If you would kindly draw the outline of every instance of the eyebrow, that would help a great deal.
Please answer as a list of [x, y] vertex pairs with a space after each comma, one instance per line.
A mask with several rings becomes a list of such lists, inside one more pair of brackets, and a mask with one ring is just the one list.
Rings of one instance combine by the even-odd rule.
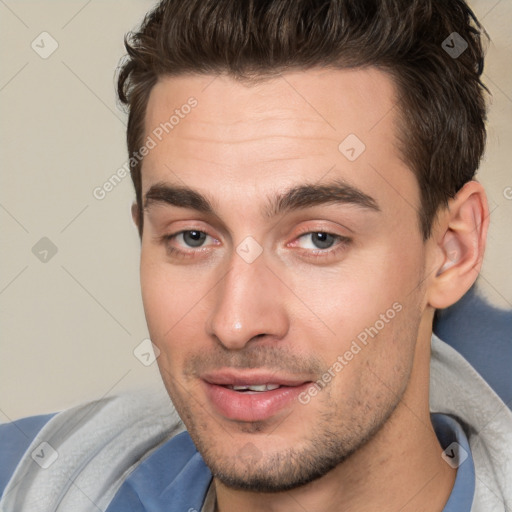
[[[351, 205], [367, 210], [379, 212], [381, 211], [376, 200], [356, 187], [341, 180], [336, 180], [323, 185], [315, 184], [300, 184], [285, 191], [266, 198], [266, 203], [261, 212], [264, 217], [271, 218], [286, 213], [315, 206], [333, 204]], [[176, 207], [192, 209], [205, 214], [217, 215], [214, 201], [208, 197], [193, 189], [186, 186], [171, 185], [162, 182], [152, 185], [145, 195], [144, 210], [148, 209], [151, 205], [164, 204]]]

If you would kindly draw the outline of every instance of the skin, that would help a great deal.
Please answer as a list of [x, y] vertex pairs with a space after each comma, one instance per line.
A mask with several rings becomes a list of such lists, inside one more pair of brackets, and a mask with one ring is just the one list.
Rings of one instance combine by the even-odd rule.
[[[225, 76], [186, 76], [161, 78], [151, 92], [146, 113], [146, 136], [193, 95], [199, 104], [145, 156], [142, 174], [143, 195], [156, 183], [188, 186], [208, 196], [216, 207], [214, 215], [153, 201], [144, 211], [141, 260], [142, 296], [151, 339], [161, 352], [157, 362], [166, 387], [191, 436], [214, 476], [218, 511], [443, 511], [457, 473], [440, 458], [442, 450], [433, 431], [428, 406], [430, 343], [434, 310], [454, 304], [474, 283], [482, 262], [487, 226], [487, 205], [483, 188], [476, 182], [467, 183], [445, 209], [440, 210], [431, 238], [424, 242], [419, 227], [420, 192], [414, 175], [401, 160], [394, 136], [398, 119], [393, 81], [384, 73], [372, 68], [352, 70], [318, 69], [292, 72], [250, 85]], [[268, 369], [277, 375], [293, 373], [314, 382], [349, 349], [353, 340], [397, 302], [402, 308], [355, 357], [306, 405], [296, 401], [265, 421], [233, 421], [218, 413], [206, 397], [200, 376], [204, 371], [228, 367]], [[375, 199], [380, 211], [352, 205], [325, 204], [290, 212], [271, 219], [260, 214], [267, 197], [299, 184], [327, 182], [341, 178]], [[367, 149], [352, 163], [337, 148], [348, 134], [356, 134]], [[261, 245], [262, 255], [248, 264], [235, 250], [248, 235]], [[348, 238], [348, 244], [333, 240], [332, 247], [319, 250], [311, 233], [321, 232]], [[195, 229], [209, 234], [198, 248], [180, 234], [165, 240], [164, 236]], [[181, 256], [169, 253], [169, 246], [182, 252]]]

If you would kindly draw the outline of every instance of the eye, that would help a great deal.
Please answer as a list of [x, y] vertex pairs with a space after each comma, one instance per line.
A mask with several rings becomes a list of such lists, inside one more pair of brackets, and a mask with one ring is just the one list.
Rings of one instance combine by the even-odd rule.
[[169, 256], [181, 258], [192, 258], [208, 250], [208, 245], [205, 245], [205, 241], [209, 238], [215, 241], [215, 239], [206, 233], [196, 229], [189, 230], [183, 230], [176, 233], [165, 235], [160, 239], [164, 245]]
[[[328, 249], [333, 246], [337, 238], [341, 238], [342, 237], [325, 232], [309, 232], [299, 237], [299, 240], [303, 239], [307, 242], [310, 241], [310, 244], [302, 244], [301, 247], [308, 249], [319, 249], [323, 250]], [[306, 246], [309, 245], [309, 247]]]
[[305, 230], [291, 245], [298, 248], [302, 256], [317, 259], [318, 261], [322, 258], [331, 258], [335, 257], [342, 251], [346, 250], [352, 240], [347, 237], [323, 231], [317, 231]]
[[201, 247], [203, 243], [206, 239], [208, 235], [202, 231], [194, 230], [190, 230], [188, 231], [183, 231], [176, 234], [175, 237], [180, 238], [190, 247], [196, 248]]

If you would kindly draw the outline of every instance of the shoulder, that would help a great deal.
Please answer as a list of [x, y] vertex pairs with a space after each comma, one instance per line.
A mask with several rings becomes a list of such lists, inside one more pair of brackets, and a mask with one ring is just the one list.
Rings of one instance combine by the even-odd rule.
[[484, 379], [506, 404], [512, 404], [512, 380], [510, 376], [510, 369], [512, 365], [512, 311], [498, 308], [490, 304], [483, 296], [481, 292], [475, 284], [456, 304], [444, 310], [437, 310], [434, 325], [434, 331], [437, 336], [463, 356]]
[[48, 414], [24, 418], [8, 423], [0, 424], [0, 496], [2, 495], [6, 485], [23, 455], [26, 451], [38, 433], [44, 426], [56, 414]]
[[[106, 506], [128, 475], [155, 450], [169, 439], [185, 429], [165, 390], [158, 390], [132, 392], [83, 404], [43, 419], [26, 418], [23, 424], [32, 425], [32, 435], [9, 456], [8, 480], [0, 505], [0, 509], [15, 510], [53, 510], [54, 499], [64, 500], [69, 510], [82, 510], [84, 496], [78, 489], [88, 489], [87, 496], [100, 506]], [[16, 425], [7, 426], [2, 444], [6, 446], [15, 434]], [[41, 455], [38, 460], [32, 457], [32, 453]], [[56, 492], [50, 494], [46, 490], [50, 488]]]

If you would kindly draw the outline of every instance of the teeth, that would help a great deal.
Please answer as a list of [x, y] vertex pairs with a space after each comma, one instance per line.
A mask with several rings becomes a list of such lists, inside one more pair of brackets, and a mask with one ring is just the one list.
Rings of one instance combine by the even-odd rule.
[[238, 385], [228, 386], [228, 388], [237, 391], [249, 391], [262, 392], [267, 391], [274, 390], [280, 387], [280, 385], [274, 384], [266, 384], [262, 385]]

